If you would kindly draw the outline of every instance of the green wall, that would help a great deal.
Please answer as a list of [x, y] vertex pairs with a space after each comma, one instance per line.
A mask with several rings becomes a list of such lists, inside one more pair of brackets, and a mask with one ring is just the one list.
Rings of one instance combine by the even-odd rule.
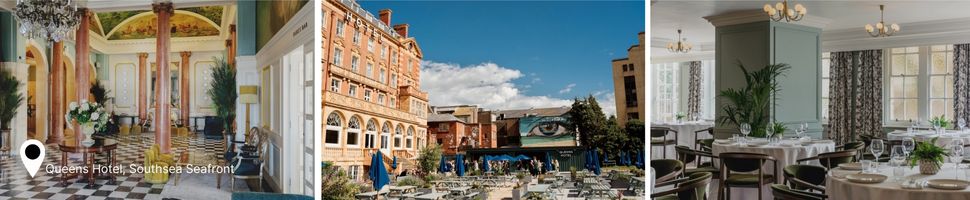
[[17, 35], [19, 34], [17, 31], [17, 24], [12, 13], [4, 11], [0, 11], [0, 61], [7, 62], [15, 61], [17, 58]]
[[256, 16], [252, 13], [256, 13], [256, 1], [237, 1], [237, 10], [237, 20], [237, 56], [255, 55], [257, 51], [256, 46]]
[[[799, 25], [780, 22], [759, 21], [748, 23], [716, 27], [716, 47], [715, 54], [716, 70], [715, 90], [720, 91], [730, 88], [742, 88], [745, 84], [743, 72], [738, 67], [738, 61], [742, 62], [749, 71], [758, 70], [769, 64], [784, 63], [788, 64], [792, 67], [784, 76], [777, 78], [782, 91], [776, 94], [775, 105], [771, 111], [774, 121], [787, 124], [791, 131], [803, 122], [810, 125], [808, 136], [821, 137], [820, 88], [820, 39], [821, 29]], [[716, 137], [725, 138], [739, 132], [734, 125], [717, 125]], [[718, 118], [723, 115], [722, 108], [727, 103], [718, 97], [715, 101]]]

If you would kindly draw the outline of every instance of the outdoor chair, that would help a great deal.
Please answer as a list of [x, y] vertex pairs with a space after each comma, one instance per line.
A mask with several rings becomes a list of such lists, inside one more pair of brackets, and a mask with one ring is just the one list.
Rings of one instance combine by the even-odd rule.
[[772, 192], [774, 199], [779, 200], [823, 200], [828, 197], [824, 194], [814, 193], [792, 189], [785, 185], [781, 184], [772, 184], [771, 186]]
[[671, 190], [651, 194], [650, 197], [655, 200], [704, 200], [708, 199], [707, 194], [707, 189], [713, 175], [708, 172], [699, 172], [691, 175], [686, 179], [679, 181], [668, 183], [665, 184], [678, 184], [675, 188]]
[[825, 178], [827, 171], [827, 169], [823, 167], [814, 165], [805, 165], [797, 164], [787, 166], [783, 169], [783, 173], [785, 180], [790, 186], [791, 188], [801, 190], [812, 190], [822, 192], [824, 193], [825, 189]]
[[[736, 187], [758, 188], [758, 199], [762, 199], [762, 185], [770, 183], [777, 183], [776, 175], [779, 168], [777, 161], [774, 157], [765, 154], [751, 153], [730, 152], [728, 153], [722, 153], [719, 155], [721, 166], [720, 181], [718, 194], [724, 194], [718, 196], [730, 199], [730, 188]], [[763, 168], [764, 164], [769, 161], [773, 162], [774, 168], [773, 174], [765, 174]], [[750, 173], [757, 171], [756, 175]]]
[[[675, 130], [665, 127], [651, 127], [651, 148], [658, 146], [662, 147], [662, 158], [666, 159], [666, 146], [672, 145], [676, 145], [678, 140], [678, 134]], [[671, 140], [667, 138], [669, 133], [673, 133], [674, 139]]]

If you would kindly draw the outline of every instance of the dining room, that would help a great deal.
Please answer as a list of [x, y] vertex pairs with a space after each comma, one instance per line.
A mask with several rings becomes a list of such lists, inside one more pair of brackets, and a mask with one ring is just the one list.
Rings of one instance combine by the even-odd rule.
[[717, 199], [967, 199], [970, 195], [970, 132], [967, 128], [970, 117], [970, 23], [969, 2], [899, 1], [651, 1], [649, 16], [651, 43], [649, 77], [650, 160], [654, 178], [651, 198]]

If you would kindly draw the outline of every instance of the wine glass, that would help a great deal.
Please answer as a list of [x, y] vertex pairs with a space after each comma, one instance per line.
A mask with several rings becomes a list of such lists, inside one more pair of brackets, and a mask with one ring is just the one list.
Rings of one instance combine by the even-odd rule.
[[948, 153], [949, 159], [953, 164], [954, 162], [954, 169], [959, 169], [959, 163], [962, 162], [964, 149], [962, 143], [963, 142], [956, 142], [959, 140], [954, 140], [948, 147], [949, 151]]
[[908, 126], [907, 133], [912, 134], [914, 134], [918, 126], [917, 127], [917, 122], [913, 122], [909, 128]]
[[773, 125], [772, 124], [768, 124], [766, 128], [766, 135], [764, 136], [769, 137], [773, 137], [774, 135], [775, 129]]
[[959, 120], [958, 118], [957, 124], [959, 128], [960, 131], [963, 132], [966, 126], [966, 122], [964, 118], [960, 118]]
[[904, 171], [901, 167], [905, 164], [907, 156], [905, 152], [905, 147], [898, 145], [894, 145], [891, 150], [890, 159], [890, 163], [893, 167], [893, 175], [896, 180], [901, 180], [904, 175]]
[[884, 151], [885, 145], [882, 139], [873, 139], [871, 142], [869, 149], [872, 154], [873, 154], [875, 158], [874, 162], [878, 163], [877, 164], [878, 166], [879, 158]]
[[915, 142], [913, 138], [904, 138], [901, 142], [904, 148], [904, 152], [907, 156], [914, 150], [915, 146]]
[[742, 123], [740, 126], [740, 130], [743, 136], [744, 136], [743, 140], [746, 140], [747, 138], [747, 137], [751, 131], [751, 127], [750, 124], [746, 123]]

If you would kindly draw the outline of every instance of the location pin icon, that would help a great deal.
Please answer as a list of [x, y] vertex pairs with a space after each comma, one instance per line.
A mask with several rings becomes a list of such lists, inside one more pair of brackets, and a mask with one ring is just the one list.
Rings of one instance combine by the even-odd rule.
[[20, 154], [22, 162], [29, 173], [30, 177], [34, 177], [42, 163], [45, 158], [45, 146], [38, 140], [31, 139], [24, 142], [21, 146]]

